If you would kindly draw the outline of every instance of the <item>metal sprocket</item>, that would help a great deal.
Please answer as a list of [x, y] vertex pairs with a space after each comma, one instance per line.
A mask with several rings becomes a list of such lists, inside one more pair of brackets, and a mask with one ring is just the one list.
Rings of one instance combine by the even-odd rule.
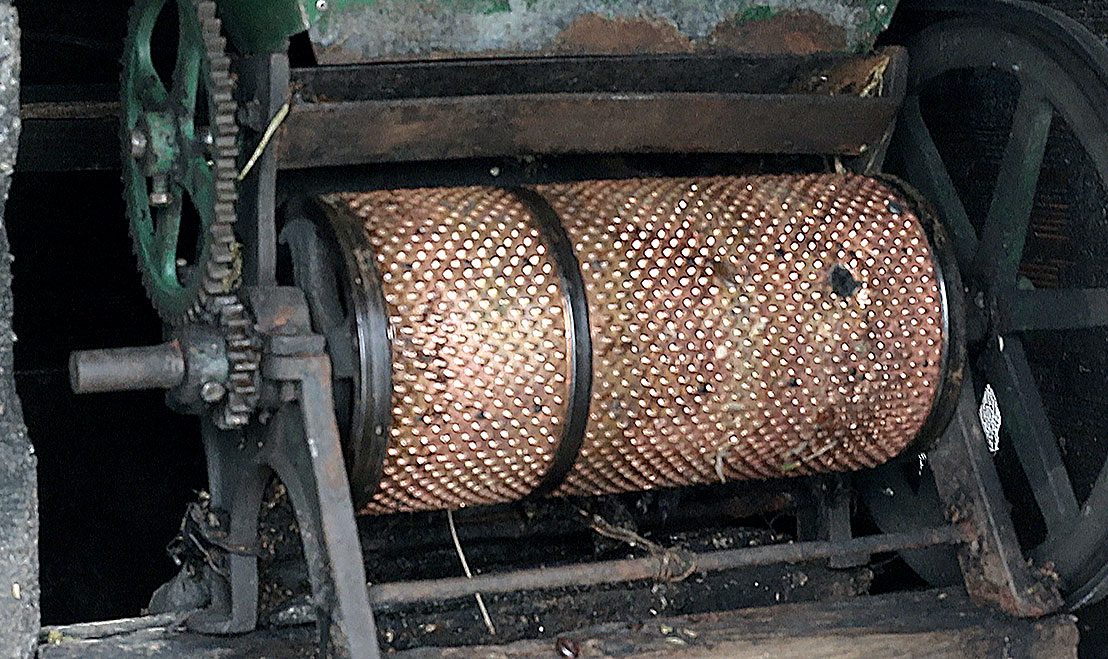
[[[241, 256], [234, 232], [239, 150], [237, 110], [226, 42], [213, 0], [139, 0], [132, 9], [123, 65], [122, 100], [123, 180], [134, 249], [149, 298], [164, 321], [175, 326], [191, 323], [218, 324], [226, 344], [229, 365], [225, 395], [215, 400], [214, 422], [225, 429], [246, 426], [257, 400], [260, 355], [248, 312], [236, 294], [241, 278]], [[156, 68], [151, 48], [155, 27], [170, 2], [176, 5], [178, 29], [177, 55], [168, 89]], [[194, 209], [200, 223], [194, 255], [190, 263], [181, 233], [186, 204]]]
[[258, 401], [258, 384], [261, 354], [259, 343], [253, 329], [253, 321], [244, 304], [235, 296], [226, 296], [220, 300], [218, 321], [224, 337], [229, 367], [226, 398], [216, 411], [213, 419], [218, 427], [226, 429], [240, 428], [247, 425]]
[[[241, 261], [233, 230], [237, 196], [238, 130], [230, 62], [213, 0], [138, 0], [132, 11], [123, 64], [122, 105], [123, 182], [134, 247], [148, 296], [162, 319], [174, 325], [198, 321], [217, 321], [226, 296], [234, 293], [239, 284]], [[177, 57], [168, 88], [155, 67], [151, 47], [155, 25], [169, 2], [176, 3], [179, 27]], [[182, 218], [187, 205], [196, 211], [200, 223], [194, 257], [190, 260], [188, 246], [182, 244]]]

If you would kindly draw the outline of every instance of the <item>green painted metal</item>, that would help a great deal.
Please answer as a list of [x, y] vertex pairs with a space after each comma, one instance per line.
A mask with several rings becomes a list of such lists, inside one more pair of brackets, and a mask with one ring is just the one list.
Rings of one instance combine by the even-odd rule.
[[[153, 302], [160, 309], [183, 315], [190, 301], [190, 291], [180, 280], [177, 269], [183, 206], [187, 194], [198, 213], [203, 232], [207, 231], [213, 220], [215, 185], [211, 167], [198, 144], [196, 108], [203, 76], [204, 43], [196, 13], [190, 0], [140, 0], [133, 9], [129, 46], [125, 51], [121, 95], [123, 107], [123, 138], [129, 152], [134, 136], [145, 146], [125, 155], [123, 171], [126, 198], [137, 257]], [[177, 58], [171, 81], [163, 80], [152, 61], [151, 42], [154, 25], [168, 1], [177, 5], [180, 25]], [[150, 193], [168, 194], [168, 203], [153, 205]]]
[[678, 33], [694, 41], [706, 39], [714, 28], [723, 24], [738, 25], [774, 19], [785, 20], [791, 11], [815, 14], [846, 33], [847, 50], [863, 51], [871, 48], [877, 36], [889, 26], [897, 0], [696, 0], [465, 0], [218, 0], [223, 20], [235, 46], [242, 52], [282, 51], [288, 37], [310, 28], [313, 42], [324, 54], [323, 61], [368, 61], [376, 59], [439, 54], [540, 53], [575, 19], [588, 14], [614, 19], [645, 19], [672, 24]]
[[218, 0], [219, 13], [231, 42], [239, 52], [250, 53], [280, 52], [287, 49], [287, 38], [309, 29], [310, 21], [317, 20], [319, 15], [316, 0]]
[[864, 19], [859, 28], [863, 37], [855, 50], [868, 50], [872, 48], [878, 36], [890, 27], [897, 1], [885, 2], [878, 0], [864, 0]]
[[738, 21], [743, 23], [767, 20], [771, 19], [778, 14], [780, 10], [772, 6], [766, 5], [753, 5], [742, 10], [738, 16]]
[[145, 126], [144, 131], [148, 145], [143, 166], [144, 174], [149, 177], [158, 176], [167, 176], [172, 172], [179, 157], [179, 150], [177, 142], [177, 120], [173, 113], [168, 111], [150, 110], [144, 112], [139, 122], [139, 126]]

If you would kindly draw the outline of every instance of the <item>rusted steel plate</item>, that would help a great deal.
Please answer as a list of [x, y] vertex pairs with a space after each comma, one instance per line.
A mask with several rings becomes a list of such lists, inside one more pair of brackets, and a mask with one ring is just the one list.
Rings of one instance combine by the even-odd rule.
[[[296, 68], [291, 71], [291, 86], [298, 102], [336, 102], [545, 93], [634, 92], [730, 93], [773, 94], [808, 93], [820, 95], [855, 94], [871, 80], [892, 79], [905, 63], [905, 50], [894, 45], [863, 55], [825, 54], [806, 56], [708, 55], [638, 55], [602, 57], [544, 57], [379, 63], [363, 66], [325, 66]], [[895, 96], [893, 86], [883, 88], [871, 96]]]
[[712, 3], [695, 0], [532, 0], [523, 3], [504, 0], [300, 0], [311, 28], [310, 36], [320, 63], [348, 64], [394, 59], [497, 57], [544, 54], [599, 54], [711, 52], [805, 53], [867, 50], [888, 25], [896, 5], [896, 0], [776, 0], [770, 4], [753, 0], [720, 0]]
[[487, 157], [609, 153], [737, 153], [858, 155], [883, 142], [894, 120], [903, 95], [906, 58], [901, 49], [891, 48], [867, 56], [798, 58], [707, 57], [533, 59], [520, 62], [384, 65], [346, 68], [334, 67], [293, 76], [297, 96], [278, 140], [278, 160], [282, 169]]
[[633, 153], [753, 153], [858, 155], [880, 141], [895, 117], [899, 103], [895, 99], [848, 96], [653, 93], [602, 93], [594, 94], [532, 94], [294, 105], [279, 141], [278, 160], [282, 169], [375, 163], [544, 154]]

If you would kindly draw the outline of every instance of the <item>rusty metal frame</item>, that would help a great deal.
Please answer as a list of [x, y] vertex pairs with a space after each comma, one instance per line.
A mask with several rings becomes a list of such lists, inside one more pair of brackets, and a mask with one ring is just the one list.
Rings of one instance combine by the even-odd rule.
[[[297, 92], [274, 149], [281, 170], [511, 156], [632, 153], [722, 153], [807, 154], [857, 156], [880, 146], [893, 123], [904, 93], [906, 61], [901, 51], [893, 49], [880, 57], [736, 57], [680, 56], [644, 58], [552, 58], [548, 61], [510, 60], [299, 69], [292, 71], [291, 86]], [[858, 75], [843, 73], [853, 64], [884, 66], [882, 94], [867, 96], [821, 88], [826, 78]]]
[[[904, 52], [894, 48], [867, 55], [824, 54], [809, 56], [723, 55], [659, 55], [636, 57], [571, 57], [398, 63], [289, 69], [287, 54], [246, 56], [236, 63], [249, 153], [286, 101], [290, 104], [289, 116], [244, 185], [249, 209], [265, 200], [257, 195], [275, 170], [299, 170], [390, 163], [431, 163], [444, 160], [584, 154], [748, 154], [869, 155], [883, 146], [905, 93], [907, 69]], [[50, 99], [51, 91], [30, 89], [27, 93], [37, 100], [26, 112], [19, 170], [39, 172], [108, 169], [119, 167], [117, 103]], [[858, 93], [876, 70], [881, 84], [863, 96]], [[90, 89], [72, 96], [106, 95], [103, 90]]]
[[961, 392], [954, 418], [943, 437], [928, 454], [940, 498], [943, 502], [947, 518], [961, 530], [966, 541], [959, 549], [959, 559], [967, 591], [976, 603], [990, 605], [1016, 617], [1039, 617], [1059, 609], [1063, 603], [1056, 585], [1044, 574], [1033, 572], [1020, 548], [998, 475], [980, 425], [972, 381], [967, 378]]

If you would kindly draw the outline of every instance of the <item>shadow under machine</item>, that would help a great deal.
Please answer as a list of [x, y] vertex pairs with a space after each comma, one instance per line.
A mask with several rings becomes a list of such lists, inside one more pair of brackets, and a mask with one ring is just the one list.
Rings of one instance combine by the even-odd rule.
[[[179, 551], [186, 569], [153, 598], [163, 612], [201, 607], [184, 622], [193, 631], [230, 635], [254, 630], [275, 589], [259, 558], [278, 541], [258, 523], [281, 508], [293, 533], [278, 538], [304, 555], [305, 605], [285, 612], [316, 623], [322, 644], [338, 653], [372, 657], [395, 639], [376, 628], [374, 614], [411, 607], [473, 607], [473, 597], [572, 590], [582, 611], [628, 584], [684, 582], [693, 594], [707, 575], [757, 566], [818, 562], [849, 569], [894, 552], [931, 584], [960, 582], [973, 600], [1015, 616], [1037, 616], [1101, 599], [1108, 576], [1108, 481], [1100, 462], [1076, 475], [1051, 415], [1059, 390], [1041, 368], [1044, 354], [1101, 375], [1108, 294], [1077, 256], [1059, 266], [1050, 226], [1034, 219], [1040, 173], [1060, 124], [1099, 182], [1108, 181], [1106, 51], [1098, 39], [1062, 15], [1025, 3], [890, 3], [496, 2], [139, 0], [132, 11], [122, 82], [122, 168], [131, 233], [147, 292], [166, 327], [165, 344], [73, 354], [70, 371], [76, 392], [163, 388], [175, 410], [200, 416], [211, 490], [187, 514]], [[428, 567], [419, 579], [390, 580], [376, 556], [417, 536], [446, 510], [457, 549], [493, 537], [525, 554], [576, 525], [639, 551], [620, 560], [550, 560], [463, 578], [456, 563]], [[928, 125], [981, 69], [1014, 79], [1013, 107], [984, 204], [949, 171]], [[665, 519], [693, 535], [700, 520], [767, 514], [794, 517], [789, 542], [657, 543], [641, 535], [645, 518]], [[166, 66], [154, 36], [167, 15], [177, 30], [173, 60]], [[1050, 337], [1067, 336], [1068, 353], [1051, 353]], [[1093, 439], [1067, 432], [1066, 446]]]

